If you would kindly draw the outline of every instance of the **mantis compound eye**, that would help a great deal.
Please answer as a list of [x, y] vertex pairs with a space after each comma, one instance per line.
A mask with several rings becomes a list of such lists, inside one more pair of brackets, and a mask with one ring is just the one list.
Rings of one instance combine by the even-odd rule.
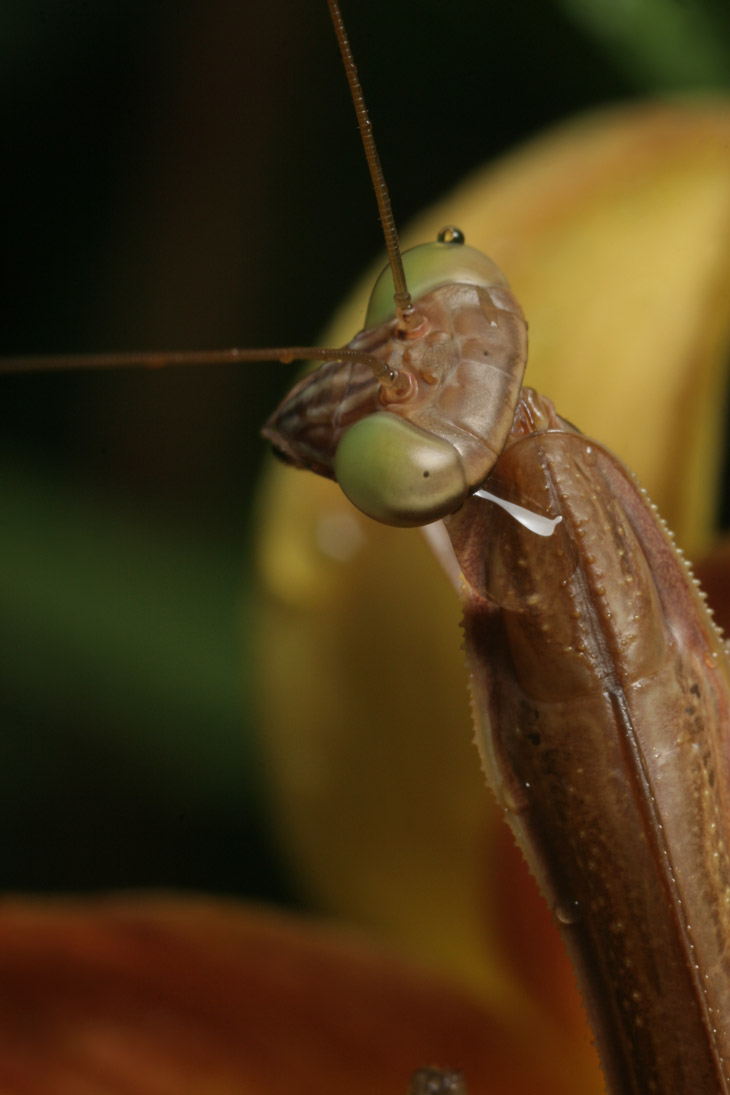
[[468, 487], [462, 462], [455, 448], [446, 441], [426, 432], [392, 413], [379, 411], [354, 424], [343, 436], [335, 457], [335, 476], [343, 492], [358, 509], [381, 523], [404, 527], [425, 525], [454, 511], [466, 498]]
[[[402, 253], [402, 260], [411, 295], [414, 301], [442, 285], [449, 283], [466, 283], [487, 288], [497, 286], [508, 287], [507, 280], [493, 261], [483, 254], [463, 243], [463, 233], [450, 225], [440, 233], [438, 242], [423, 244]], [[394, 316], [394, 286], [390, 268], [386, 267], [379, 276], [372, 291], [365, 321], [365, 329], [376, 328]]]

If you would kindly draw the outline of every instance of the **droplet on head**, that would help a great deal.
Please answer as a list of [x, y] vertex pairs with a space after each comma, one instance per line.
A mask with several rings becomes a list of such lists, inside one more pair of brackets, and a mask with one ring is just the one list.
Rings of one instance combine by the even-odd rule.
[[457, 227], [449, 224], [439, 231], [437, 238], [440, 243], [465, 244], [465, 234]]

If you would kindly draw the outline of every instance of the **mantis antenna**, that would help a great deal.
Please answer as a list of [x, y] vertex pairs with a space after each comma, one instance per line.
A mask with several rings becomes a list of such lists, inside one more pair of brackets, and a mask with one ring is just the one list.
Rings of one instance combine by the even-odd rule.
[[392, 208], [372, 130], [372, 124], [367, 111], [352, 52], [337, 0], [327, 0], [331, 18], [340, 50], [356, 114], [361, 137], [377, 203], [395, 289], [394, 299], [399, 330], [404, 334], [413, 333], [421, 326], [422, 320], [414, 308], [408, 290]]
[[[381, 384], [395, 394], [407, 391], [410, 387], [407, 378], [373, 355], [347, 347], [294, 346], [258, 349], [231, 348], [211, 351], [171, 351], [104, 353], [76, 355], [44, 355], [0, 358], [0, 373], [20, 373], [76, 369], [97, 369], [131, 367], [159, 368], [166, 366], [192, 366], [230, 364], [244, 362], [278, 361], [287, 364], [295, 360], [340, 361], [349, 360], [367, 365]], [[343, 61], [377, 202], [395, 288], [396, 327], [402, 337], [411, 337], [421, 332], [423, 321], [414, 308], [408, 290], [389, 196], [372, 132], [372, 125], [366, 108], [349, 41], [337, 0], [326, 0]]]

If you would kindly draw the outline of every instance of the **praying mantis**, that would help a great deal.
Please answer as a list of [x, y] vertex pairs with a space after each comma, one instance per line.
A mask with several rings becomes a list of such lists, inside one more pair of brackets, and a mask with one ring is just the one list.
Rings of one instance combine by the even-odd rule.
[[[7, 5], [5, 150], [15, 167], [5, 180], [6, 221], [3, 351], [15, 353], [219, 344], [292, 342], [312, 335], [379, 243], [362, 211], [372, 201], [339, 71], [331, 63], [331, 34], [324, 11], [290, 0], [283, 19], [259, 5], [176, 4], [174, 16], [113, 2], [95, 8], [71, 2], [48, 12], [24, 3]], [[10, 588], [4, 600], [5, 694], [22, 769], [36, 771], [25, 742], [46, 740], [56, 750], [70, 726], [79, 739], [97, 741], [101, 724], [114, 744], [71, 798], [105, 813], [94, 786], [104, 771], [117, 808], [107, 815], [113, 845], [127, 845], [117, 770], [158, 769], [144, 742], [162, 728], [160, 751], [180, 774], [179, 807], [194, 800], [218, 816], [222, 778], [230, 811], [239, 814], [240, 783], [228, 777], [246, 764], [220, 762], [241, 738], [235, 605], [240, 597], [240, 543], [254, 519], [253, 498], [260, 456], [259, 426], [291, 379], [289, 368], [92, 376], [13, 377], [5, 384], [0, 410], [7, 475], [5, 557]], [[404, 111], [428, 115], [436, 142], [448, 135], [448, 154], [435, 159], [416, 133], [405, 140], [391, 102], [392, 88], [369, 80], [402, 222], [463, 172], [549, 120], [617, 88], [609, 67], [585, 45], [574, 49], [575, 30], [539, 5], [526, 32], [517, 13], [501, 12], [499, 25], [476, 3], [462, 9], [459, 49], [443, 52], [424, 10], [414, 27], [409, 4], [389, 7], [390, 34], [378, 34], [364, 11], [350, 13], [364, 63], [396, 69]], [[498, 44], [490, 71], [507, 83], [510, 67], [528, 72], [537, 89], [551, 83], [550, 97], [526, 89], [476, 142], [465, 111], [455, 116], [437, 81], [422, 81], [424, 64], [489, 108], [489, 94], [479, 74], [478, 35]], [[151, 879], [176, 861], [179, 881], [213, 884], [206, 864], [215, 856], [180, 857], [161, 822], [159, 861], [148, 871], [130, 846], [119, 878], [110, 859], [89, 848], [90, 883], [105, 884]], [[19, 887], [83, 884], [83, 874], [65, 879], [61, 863], [75, 858], [88, 836], [80, 810], [68, 838], [75, 856], [48, 856], [41, 840], [9, 867], [7, 881]], [[537, 48], [548, 37], [576, 66], [556, 73]], [[257, 890], [261, 880], [230, 863], [227, 887]], [[212, 725], [208, 777], [200, 779], [199, 727]], [[418, 50], [401, 53], [403, 35], [417, 35]], [[275, 291], [285, 277], [288, 302], [283, 314]], [[159, 810], [139, 783], [153, 826]], [[240, 47], [255, 40], [255, 59], [241, 60]], [[210, 695], [223, 696], [212, 719], [206, 709]], [[320, 177], [325, 155], [335, 168], [327, 180]], [[23, 805], [17, 827], [32, 832]], [[46, 775], [39, 773], [38, 798], [46, 797]], [[149, 641], [144, 660], [139, 658], [139, 634]], [[201, 684], [186, 694], [178, 678]]]
[[[695, 1088], [695, 1090], [699, 1090], [699, 1088]], [[710, 1090], [709, 1086], [707, 1089], [708, 1090]], [[547, 412], [542, 412], [545, 413]], [[617, 1089], [618, 1091], [618, 1088]]]

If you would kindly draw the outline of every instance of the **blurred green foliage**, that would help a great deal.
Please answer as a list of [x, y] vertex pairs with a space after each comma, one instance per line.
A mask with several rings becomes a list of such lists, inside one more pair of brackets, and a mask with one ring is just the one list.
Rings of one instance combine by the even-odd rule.
[[679, 90], [690, 91], [726, 88], [730, 82], [730, 8], [724, 0], [561, 0], [562, 9], [600, 45], [601, 49], [636, 86], [651, 93]]
[[[0, 852], [0, 887], [45, 890], [165, 884], [282, 898], [286, 891], [268, 835], [246, 672], [257, 640], [246, 625], [247, 545], [255, 515], [254, 490], [262, 449], [256, 430], [292, 375], [282, 367], [143, 375], [4, 377], [0, 399], [0, 814], [6, 836]], [[380, 247], [374, 204], [324, 3], [292, 0], [274, 10], [270, 5], [128, 0], [6, 0], [0, 15], [1, 105], [5, 152], [2, 329], [6, 352], [273, 344], [311, 340], [353, 278]], [[520, 5], [396, 1], [383, 6], [343, 4], [398, 217], [402, 222], [475, 166], [559, 118], [601, 103], [647, 92], [728, 86], [728, 9], [723, 0], [528, 0]]]

